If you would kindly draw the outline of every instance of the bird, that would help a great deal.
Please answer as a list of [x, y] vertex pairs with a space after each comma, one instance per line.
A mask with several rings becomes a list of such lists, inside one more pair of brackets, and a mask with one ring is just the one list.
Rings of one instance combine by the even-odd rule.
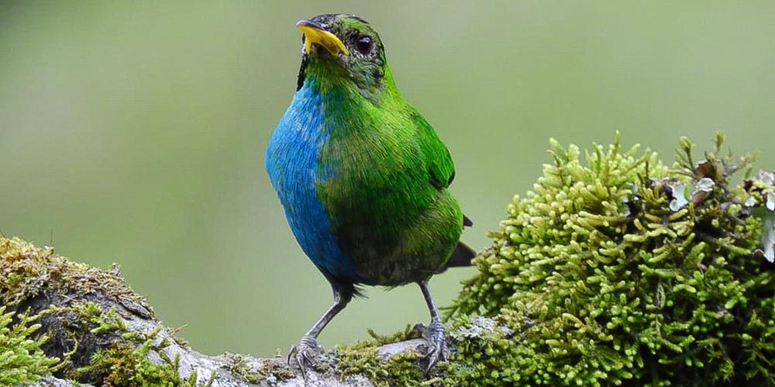
[[322, 330], [356, 296], [362, 295], [362, 286], [395, 287], [414, 283], [418, 284], [430, 313], [431, 322], [420, 331], [427, 342], [423, 367], [426, 373], [440, 360], [449, 357], [443, 325], [427, 284], [433, 275], [455, 266], [469, 266], [477, 253], [460, 240], [464, 227], [473, 225], [449, 190], [455, 176], [454, 164], [448, 149], [425, 118], [405, 100], [397, 88], [386, 58], [385, 48], [376, 30], [365, 19], [349, 14], [323, 14], [295, 23], [302, 32], [302, 58], [293, 99], [274, 130], [265, 155], [267, 172], [283, 207], [291, 230], [301, 248], [330, 284], [333, 292], [333, 303], [290, 351], [287, 359], [305, 373], [322, 351], [317, 339]]

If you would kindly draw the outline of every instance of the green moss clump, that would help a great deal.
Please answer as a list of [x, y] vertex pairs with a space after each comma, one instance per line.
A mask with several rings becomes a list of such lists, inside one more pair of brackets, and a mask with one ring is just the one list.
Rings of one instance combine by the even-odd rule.
[[438, 385], [441, 380], [437, 379], [426, 380], [418, 365], [423, 356], [419, 353], [411, 350], [401, 352], [391, 356], [382, 356], [379, 352], [380, 347], [384, 345], [419, 338], [419, 332], [408, 326], [405, 330], [389, 336], [382, 336], [372, 330], [368, 330], [372, 340], [362, 341], [346, 346], [337, 346], [335, 352], [335, 365], [334, 370], [342, 380], [349, 375], [361, 375], [367, 377], [376, 387], [401, 386], [425, 386]]
[[[185, 380], [180, 377], [178, 359], [169, 359], [163, 350], [170, 343], [158, 337], [158, 331], [146, 334], [130, 329], [114, 307], [108, 308], [90, 300], [101, 300], [101, 296], [119, 300], [123, 306], [132, 304], [133, 312], [144, 318], [153, 318], [153, 311], [144, 300], [129, 288], [116, 270], [106, 271], [71, 261], [54, 253], [52, 248], [39, 248], [18, 238], [0, 238], [0, 311], [0, 385], [17, 385], [51, 373], [79, 382], [110, 386], [196, 386], [197, 374], [193, 373]], [[46, 322], [47, 326], [56, 328], [51, 340], [47, 342], [47, 336], [34, 336], [41, 324], [28, 325], [39, 319]], [[66, 349], [61, 363], [55, 358], [47, 358], [44, 353], [48, 345], [56, 346], [59, 353]], [[32, 319], [19, 310], [39, 310], [38, 314]], [[49, 304], [49, 299], [66, 300], [63, 305]], [[147, 355], [152, 350], [158, 360], [152, 362]], [[6, 306], [13, 308], [14, 312], [2, 314]]]
[[695, 163], [690, 140], [682, 139], [677, 162], [670, 169], [659, 162], [655, 153], [634, 148], [622, 154], [618, 140], [610, 147], [595, 146], [582, 163], [578, 147], [564, 148], [552, 141], [553, 164], [544, 166], [544, 174], [525, 198], [515, 197], [498, 232], [489, 234], [495, 243], [474, 261], [480, 274], [468, 281], [452, 309], [453, 324], [466, 327], [474, 316], [486, 316], [504, 327], [479, 336], [458, 338], [458, 354], [447, 380], [454, 385], [500, 385], [508, 383], [531, 385], [719, 385], [726, 384], [775, 385], [775, 267], [757, 254], [763, 222], [744, 205], [752, 195], [741, 186], [733, 186], [729, 180], [737, 165], [746, 166], [752, 158], [737, 160], [721, 154], [723, 137], [718, 135], [716, 150], [705, 154], [705, 160]]
[[0, 236], [0, 302], [11, 307], [19, 306], [21, 302], [29, 301], [42, 294], [52, 293], [67, 294], [76, 299], [86, 298], [93, 289], [97, 288], [108, 297], [135, 303], [151, 316], [155, 316], [153, 310], [146, 301], [125, 284], [116, 267], [110, 271], [95, 268], [83, 263], [73, 262], [58, 254], [50, 247], [39, 248], [29, 242], [16, 238], [9, 239]]
[[421, 355], [412, 351], [405, 351], [385, 359], [378, 352], [379, 348], [371, 343], [359, 343], [351, 346], [338, 348], [339, 352], [338, 361], [335, 369], [342, 379], [349, 375], [362, 375], [366, 377], [376, 386], [410, 386], [419, 385], [424, 378], [422, 372], [414, 365]]
[[[54, 369], [59, 359], [46, 356], [40, 347], [47, 339], [46, 335], [36, 337], [35, 332], [40, 329], [40, 324], [35, 323], [37, 316], [31, 317], [26, 314], [16, 315], [12, 312], [5, 312], [6, 306], [0, 306], [0, 386], [12, 386], [33, 383], [43, 376], [50, 374]], [[12, 325], [14, 319], [18, 320]]]
[[[161, 328], [147, 334], [129, 330], [124, 321], [113, 308], [105, 311], [98, 305], [92, 302], [77, 302], [68, 307], [51, 307], [42, 313], [66, 316], [72, 324], [82, 325], [91, 335], [108, 335], [114, 338], [92, 354], [87, 365], [67, 370], [66, 374], [68, 378], [76, 381], [107, 386], [127, 386], [131, 387], [150, 386], [185, 387], [201, 387], [197, 382], [197, 373], [193, 372], [187, 379], [181, 378], [179, 370], [179, 358], [169, 359], [163, 350], [171, 343], [158, 337]], [[77, 351], [80, 338], [72, 336], [73, 348], [67, 356]], [[159, 361], [150, 361], [148, 354], [150, 350], [158, 354]], [[213, 374], [204, 386], [209, 386], [215, 378]]]
[[[195, 371], [186, 379], [181, 378], [179, 371], [179, 358], [171, 359], [165, 357], [161, 349], [167, 346], [167, 342], [156, 343], [158, 330], [148, 335], [142, 345], [136, 346], [133, 342], [119, 341], [112, 343], [109, 347], [98, 350], [92, 357], [91, 364], [80, 368], [76, 371], [74, 376], [86, 374], [91, 375], [99, 375], [100, 384], [108, 386], [125, 386], [132, 387], [153, 386], [176, 387], [197, 387], [197, 375]], [[149, 350], [155, 350], [162, 358], [162, 362], [158, 363], [149, 360], [148, 355]], [[205, 385], [207, 387], [211, 385], [215, 375], [213, 374]]]
[[258, 384], [265, 383], [272, 385], [285, 380], [291, 379], [295, 376], [285, 360], [276, 358], [260, 359], [260, 367], [252, 367], [247, 357], [238, 354], [227, 353], [223, 355], [230, 361], [226, 368], [229, 372], [238, 375], [250, 384]]

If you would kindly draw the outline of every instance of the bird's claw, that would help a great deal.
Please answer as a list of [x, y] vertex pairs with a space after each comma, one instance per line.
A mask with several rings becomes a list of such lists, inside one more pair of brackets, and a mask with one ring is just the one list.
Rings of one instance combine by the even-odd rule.
[[416, 325], [415, 329], [419, 331], [424, 339], [427, 341], [427, 348], [425, 356], [426, 362], [424, 369], [425, 374], [429, 373], [439, 360], [443, 360], [445, 361], [449, 358], [450, 352], [445, 339], [444, 327], [442, 323], [437, 321], [438, 322], [433, 322], [428, 326], [421, 324]]
[[306, 380], [307, 374], [307, 370], [313, 367], [319, 354], [322, 352], [322, 347], [319, 345], [314, 337], [308, 335], [304, 335], [298, 344], [291, 347], [287, 359], [288, 365], [293, 368], [294, 366], [298, 367], [301, 372], [304, 379]]

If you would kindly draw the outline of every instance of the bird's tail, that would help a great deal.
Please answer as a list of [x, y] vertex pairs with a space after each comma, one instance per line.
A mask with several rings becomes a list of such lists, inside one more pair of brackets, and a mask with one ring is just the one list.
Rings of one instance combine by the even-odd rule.
[[[472, 259], [477, 256], [477, 252], [463, 242], [458, 242], [452, 255], [444, 265], [437, 270], [436, 274], [441, 273], [451, 267], [466, 267], [472, 265]], [[473, 222], [463, 213], [463, 228], [473, 226]]]
[[445, 265], [447, 267], [463, 267], [472, 265], [472, 259], [478, 254], [474, 250], [463, 242], [459, 242], [456, 247], [452, 255]]
[[447, 270], [448, 268], [453, 267], [464, 267], [472, 265], [472, 259], [478, 254], [470, 247], [462, 242], [458, 242], [455, 249], [453, 253], [449, 259], [442, 267], [438, 269], [437, 274]]

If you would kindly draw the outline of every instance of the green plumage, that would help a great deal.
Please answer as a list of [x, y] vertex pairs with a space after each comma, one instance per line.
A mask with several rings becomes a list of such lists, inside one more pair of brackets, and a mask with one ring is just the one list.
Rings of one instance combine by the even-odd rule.
[[[330, 56], [310, 56], [306, 65], [306, 81], [318, 89], [323, 99], [325, 108], [324, 126], [328, 128], [328, 140], [322, 147], [319, 158], [317, 191], [320, 199], [334, 223], [334, 233], [344, 253], [352, 257], [358, 274], [373, 284], [393, 286], [428, 278], [450, 257], [460, 237], [463, 226], [463, 215], [457, 202], [446, 189], [454, 175], [454, 165], [447, 149], [428, 122], [403, 98], [397, 89], [380, 43], [377, 43], [375, 57], [352, 62], [348, 72]], [[378, 37], [369, 25], [354, 19], [342, 19], [341, 28]], [[374, 77], [376, 71], [382, 76]]]

